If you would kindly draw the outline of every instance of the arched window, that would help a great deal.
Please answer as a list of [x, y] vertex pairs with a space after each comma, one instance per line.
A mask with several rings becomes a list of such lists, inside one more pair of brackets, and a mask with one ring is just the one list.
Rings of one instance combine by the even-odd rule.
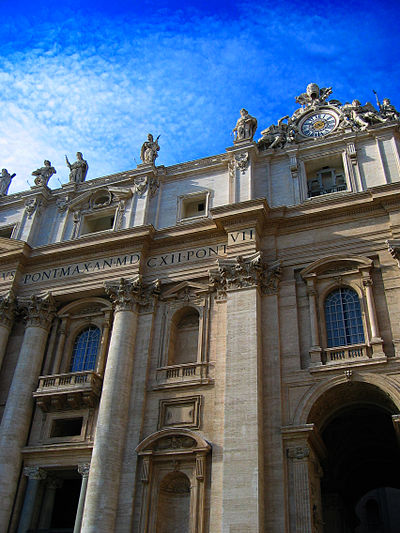
[[355, 344], [363, 344], [365, 340], [361, 312], [360, 302], [357, 293], [349, 287], [337, 289], [331, 292], [326, 298], [324, 306], [325, 310], [325, 317], [327, 336], [327, 347], [343, 346]]
[[75, 339], [71, 361], [70, 372], [74, 372], [94, 370], [99, 347], [101, 334], [99, 328], [91, 325], [90, 327], [81, 332]]

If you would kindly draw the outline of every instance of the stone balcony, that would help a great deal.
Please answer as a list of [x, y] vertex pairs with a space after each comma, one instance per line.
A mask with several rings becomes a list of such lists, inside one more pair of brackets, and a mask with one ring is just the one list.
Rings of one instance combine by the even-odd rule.
[[352, 361], [365, 359], [369, 359], [371, 355], [370, 351], [367, 345], [363, 344], [359, 344], [355, 345], [350, 345], [341, 347], [329, 348], [324, 348], [324, 353], [326, 357], [326, 364], [332, 364]]
[[101, 392], [102, 380], [98, 374], [92, 371], [80, 372], [40, 376], [37, 390], [33, 394], [38, 406], [45, 412], [51, 411], [71, 409], [78, 409], [88, 407], [94, 407], [98, 404]]
[[202, 362], [200, 363], [190, 363], [179, 365], [174, 365], [158, 368], [156, 372], [156, 382], [153, 389], [183, 387], [193, 385], [210, 384], [214, 382], [213, 378], [210, 375], [211, 367], [210, 363]]

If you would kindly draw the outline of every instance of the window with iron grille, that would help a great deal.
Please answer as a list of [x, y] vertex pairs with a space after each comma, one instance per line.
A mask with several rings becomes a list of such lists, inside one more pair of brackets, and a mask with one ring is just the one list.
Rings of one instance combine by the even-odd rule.
[[331, 292], [327, 297], [325, 301], [325, 315], [327, 338], [327, 347], [343, 346], [357, 344], [363, 344], [365, 341], [360, 302], [357, 294], [352, 288], [340, 288]]
[[100, 329], [94, 326], [90, 326], [90, 327], [81, 332], [77, 337], [74, 344], [70, 369], [70, 372], [74, 372], [94, 370], [99, 347], [101, 334]]

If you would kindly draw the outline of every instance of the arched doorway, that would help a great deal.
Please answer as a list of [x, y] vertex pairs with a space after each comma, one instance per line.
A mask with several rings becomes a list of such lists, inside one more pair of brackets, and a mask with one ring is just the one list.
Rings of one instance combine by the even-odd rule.
[[392, 416], [398, 413], [398, 409], [387, 395], [378, 387], [369, 383], [350, 380], [332, 388], [322, 395], [311, 410], [307, 421], [314, 424], [319, 431], [326, 449], [326, 455], [321, 461], [323, 474], [321, 478], [321, 494], [323, 525], [323, 533], [363, 533], [368, 531], [394, 533], [398, 531], [398, 504], [397, 495], [400, 490], [400, 450], [393, 425]]

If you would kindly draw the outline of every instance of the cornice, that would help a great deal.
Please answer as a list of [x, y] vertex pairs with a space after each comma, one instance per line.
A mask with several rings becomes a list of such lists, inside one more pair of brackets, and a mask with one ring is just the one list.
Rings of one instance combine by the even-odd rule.
[[30, 256], [32, 252], [32, 249], [25, 241], [21, 241], [13, 239], [0, 238], [0, 264], [8, 264], [14, 261], [19, 261], [24, 260]]

